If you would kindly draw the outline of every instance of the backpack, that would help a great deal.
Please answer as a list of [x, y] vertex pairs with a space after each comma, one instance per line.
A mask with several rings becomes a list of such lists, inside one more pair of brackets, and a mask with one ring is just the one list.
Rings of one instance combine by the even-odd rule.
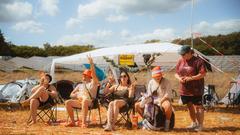
[[[143, 123], [143, 128], [150, 130], [160, 130], [164, 128], [165, 122], [166, 117], [164, 113], [164, 109], [160, 107], [156, 104], [155, 105], [152, 97], [152, 102], [145, 104], [144, 109], [143, 120], [144, 118]], [[170, 129], [173, 129], [175, 122], [175, 115], [173, 111], [172, 114], [170, 121]]]

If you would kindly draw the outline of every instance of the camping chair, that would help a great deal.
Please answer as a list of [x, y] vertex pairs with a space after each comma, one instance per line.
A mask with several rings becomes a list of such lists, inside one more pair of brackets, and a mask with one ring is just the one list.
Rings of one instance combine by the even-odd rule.
[[239, 100], [240, 96], [239, 98], [240, 94], [238, 92], [237, 94], [237, 82], [233, 81], [231, 83], [230, 81], [230, 86], [234, 86], [232, 85], [231, 84], [235, 84], [235, 87], [236, 91], [232, 92], [229, 92], [227, 96], [228, 98], [228, 105], [227, 103], [226, 108], [232, 107], [233, 108], [237, 105], [239, 104], [240, 98]]
[[[55, 99], [52, 100], [54, 101], [53, 104], [49, 103], [46, 103], [45, 105], [38, 107], [37, 112], [37, 121], [47, 122], [51, 123], [49, 122], [56, 122], [57, 118], [57, 100]], [[27, 122], [28, 123], [29, 123], [33, 120], [31, 120], [31, 116], [29, 116], [29, 118]]]
[[[64, 99], [68, 99], [68, 98], [70, 94], [73, 89], [73, 82], [66, 80], [60, 80], [53, 84], [55, 87], [58, 93], [58, 96], [52, 100], [54, 101], [53, 104], [49, 103], [48, 103], [44, 105], [39, 107], [37, 111], [37, 118], [38, 122], [40, 119], [42, 122], [56, 122], [57, 118], [57, 104], [59, 103], [63, 103]], [[31, 121], [31, 117], [29, 117], [28, 122], [29, 124]], [[47, 121], [46, 120], [47, 118]]]
[[[100, 125], [102, 125], [101, 115], [100, 104], [100, 93], [99, 95], [100, 91], [100, 85], [97, 90], [97, 94], [95, 99], [93, 99], [91, 106], [88, 107], [89, 112], [88, 115], [88, 121], [90, 121], [91, 115], [92, 110], [97, 109], [98, 111]], [[80, 108], [74, 107], [75, 112], [76, 114], [77, 120], [79, 120], [78, 111], [78, 110], [82, 109]]]
[[[141, 97], [141, 93], [145, 93], [146, 92], [146, 88], [145, 85], [137, 85], [135, 87], [135, 91], [134, 96], [133, 98], [129, 98], [128, 101], [131, 104], [127, 104], [121, 108], [120, 109], [119, 111], [120, 117], [116, 122], [116, 124], [118, 124], [123, 121], [125, 125], [128, 128], [126, 129], [130, 129], [132, 128], [132, 124], [130, 116], [131, 113], [135, 114], [134, 106], [135, 102], [139, 101], [140, 97]], [[101, 103], [107, 110], [108, 108], [108, 104], [112, 101], [114, 100], [114, 95], [113, 93], [108, 95], [103, 98], [101, 98], [102, 100], [101, 99]]]

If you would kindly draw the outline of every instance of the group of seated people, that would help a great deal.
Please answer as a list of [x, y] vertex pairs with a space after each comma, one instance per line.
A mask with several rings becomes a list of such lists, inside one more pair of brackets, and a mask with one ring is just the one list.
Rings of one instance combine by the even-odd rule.
[[[70, 95], [71, 99], [65, 101], [65, 106], [68, 114], [70, 118], [69, 122], [64, 125], [68, 127], [76, 126], [74, 119], [74, 108], [81, 108], [82, 112], [81, 125], [82, 129], [88, 127], [88, 123], [86, 119], [88, 112], [88, 107], [92, 104], [92, 100], [97, 97], [96, 96], [99, 83], [98, 79], [96, 75], [93, 60], [90, 56], [88, 58], [90, 65], [90, 69], [86, 69], [82, 74], [82, 79], [83, 83], [77, 85]], [[104, 129], [106, 131], [110, 131], [115, 130], [115, 124], [118, 118], [119, 110], [127, 104], [131, 104], [130, 103], [129, 99], [134, 97], [135, 89], [136, 82], [132, 82], [128, 73], [124, 70], [122, 70], [118, 79], [119, 83], [116, 83], [111, 73], [108, 77], [108, 81], [105, 86], [102, 92], [105, 96], [114, 92], [114, 100], [109, 103], [107, 113], [107, 123]], [[152, 70], [152, 81], [151, 79], [148, 85], [147, 92], [148, 93], [156, 94], [157, 98], [157, 104], [162, 107], [163, 107], [166, 115], [165, 130], [168, 131], [169, 127], [170, 119], [172, 111], [171, 100], [171, 89], [170, 82], [165, 78], [163, 76], [161, 68], [158, 66]], [[53, 98], [57, 97], [57, 92], [55, 87], [50, 84], [52, 77], [48, 74], [43, 74], [40, 80], [40, 84], [36, 86], [32, 90], [32, 95], [26, 100], [20, 103], [24, 105], [30, 104], [30, 111], [31, 121], [30, 125], [36, 123], [37, 108], [47, 103], [53, 102]], [[135, 102], [135, 109], [142, 118], [143, 116], [143, 107], [141, 107], [139, 102]]]
[[[177, 62], [175, 78], [179, 81], [180, 87], [179, 86], [180, 99], [182, 103], [187, 105], [192, 124], [188, 127], [197, 131], [201, 131], [203, 127], [204, 112], [202, 105], [202, 96], [204, 88], [204, 77], [207, 72], [202, 60], [194, 55], [194, 52], [189, 45], [183, 45], [179, 51], [179, 54], [183, 57]], [[71, 97], [72, 99], [65, 101], [65, 106], [70, 119], [70, 121], [64, 126], [75, 126], [74, 116], [73, 112], [74, 108], [81, 108], [82, 112], [81, 127], [85, 128], [88, 127], [87, 119], [88, 107], [92, 105], [92, 101], [96, 98], [98, 88], [100, 83], [96, 74], [92, 57], [87, 57], [90, 64], [90, 69], [83, 71], [82, 78], [83, 83], [78, 85], [71, 93]], [[103, 130], [110, 131], [114, 130], [120, 109], [131, 103], [129, 99], [133, 98], [136, 91], [136, 82], [132, 82], [128, 73], [124, 71], [120, 71], [120, 75], [118, 79], [118, 82], [114, 81], [113, 76], [109, 76], [108, 81], [103, 90], [103, 94], [114, 93], [115, 99], [108, 104], [107, 117], [107, 124]], [[169, 131], [173, 108], [171, 101], [172, 97], [172, 90], [170, 82], [167, 78], [163, 77], [163, 71], [160, 66], [157, 66], [152, 69], [151, 75], [152, 79], [148, 83], [146, 94], [152, 95], [154, 104], [161, 108], [162, 108], [165, 118], [164, 130]], [[30, 125], [36, 123], [37, 108], [49, 102], [53, 102], [53, 98], [57, 96], [56, 88], [53, 85], [49, 84], [53, 78], [48, 74], [43, 74], [40, 80], [40, 84], [36, 86], [32, 89], [32, 94], [29, 99], [22, 101], [21, 104], [24, 105], [30, 104], [31, 121]], [[134, 102], [134, 110], [142, 117], [147, 107], [140, 104], [140, 102]], [[142, 100], [144, 99], [142, 94]]]

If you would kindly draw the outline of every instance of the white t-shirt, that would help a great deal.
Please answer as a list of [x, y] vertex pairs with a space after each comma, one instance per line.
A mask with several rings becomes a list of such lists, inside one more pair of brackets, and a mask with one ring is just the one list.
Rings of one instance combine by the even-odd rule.
[[[87, 83], [83, 82], [83, 83], [77, 85], [77, 89], [79, 90], [78, 95], [78, 97], [86, 98], [89, 99], [96, 98], [97, 90], [97, 86], [98, 88], [97, 84], [94, 84], [93, 79], [91, 82]], [[91, 96], [89, 94], [90, 92]]]
[[164, 97], [165, 96], [166, 96], [170, 99], [172, 99], [172, 88], [169, 80], [165, 78], [162, 78], [160, 82], [160, 84], [153, 79], [150, 80], [148, 84], [147, 94], [150, 95], [155, 91], [157, 91], [157, 98], [161, 98], [160, 99]]

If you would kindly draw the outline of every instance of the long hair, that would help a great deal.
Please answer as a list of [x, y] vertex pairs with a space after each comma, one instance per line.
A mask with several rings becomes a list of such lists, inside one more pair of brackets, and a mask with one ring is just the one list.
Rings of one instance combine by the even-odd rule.
[[129, 75], [127, 71], [122, 69], [120, 71], [120, 75], [118, 79], [120, 85], [121, 83], [121, 74], [124, 73], [126, 74], [128, 79], [127, 84], [130, 85], [131, 85], [131, 80]]

